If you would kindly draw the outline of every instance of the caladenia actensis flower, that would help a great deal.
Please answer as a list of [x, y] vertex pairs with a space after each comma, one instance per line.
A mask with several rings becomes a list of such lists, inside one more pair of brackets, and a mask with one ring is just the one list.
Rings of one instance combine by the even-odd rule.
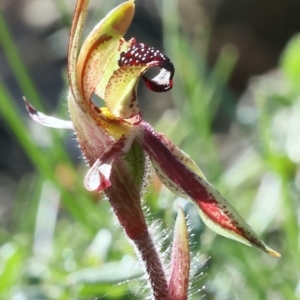
[[[89, 0], [77, 0], [70, 36], [68, 54], [68, 64], [69, 86], [68, 103], [71, 121], [65, 121], [44, 115], [25, 102], [32, 118], [45, 126], [70, 129], [75, 131], [81, 149], [90, 167], [84, 179], [84, 187], [90, 191], [104, 191], [120, 223], [129, 239], [133, 242], [147, 272], [154, 299], [187, 299], [189, 268], [190, 261], [186, 225], [183, 211], [179, 210], [174, 232], [174, 238], [170, 265], [167, 269], [162, 262], [151, 238], [141, 207], [141, 199], [146, 186], [149, 182], [149, 171], [150, 165], [163, 183], [177, 195], [189, 199], [195, 204], [204, 223], [213, 230], [222, 235], [250, 246], [254, 246], [274, 256], [281, 256], [265, 244], [235, 210], [206, 179], [200, 170], [189, 156], [172, 143], [165, 135], [155, 132], [151, 125], [144, 121], [139, 109], [136, 91], [138, 83], [141, 77], [151, 91], [163, 92], [172, 88], [174, 68], [169, 58], [156, 50], [132, 39], [127, 41], [123, 38], [132, 20], [134, 13], [134, 1], [127, 1], [110, 12], [92, 31], [80, 47], [81, 35], [87, 12]], [[150, 67], [157, 67], [161, 69], [159, 74], [153, 79], [148, 79], [144, 74]], [[92, 101], [93, 94], [104, 100], [106, 107], [97, 108]]]

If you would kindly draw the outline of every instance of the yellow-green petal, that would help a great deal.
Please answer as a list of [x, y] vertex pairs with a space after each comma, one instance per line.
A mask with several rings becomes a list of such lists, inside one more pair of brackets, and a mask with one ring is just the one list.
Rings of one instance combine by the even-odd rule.
[[88, 101], [90, 100], [91, 96], [95, 91], [98, 84], [97, 93], [99, 97], [104, 98], [105, 88], [109, 79], [113, 75], [114, 70], [118, 68], [117, 59], [113, 57], [121, 51], [128, 49], [128, 47], [131, 45], [123, 40], [123, 36], [126, 32], [132, 20], [134, 13], [134, 1], [127, 1], [115, 8], [101, 21], [99, 23], [88, 36], [82, 46], [78, 59], [77, 67], [78, 83], [84, 97]]

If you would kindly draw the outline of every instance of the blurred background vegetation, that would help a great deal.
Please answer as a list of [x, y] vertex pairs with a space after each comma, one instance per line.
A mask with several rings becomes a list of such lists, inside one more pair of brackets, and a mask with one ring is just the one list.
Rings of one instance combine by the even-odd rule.
[[[172, 231], [177, 200], [184, 206], [190, 220], [193, 263], [191, 299], [245, 300], [286, 300], [300, 299], [300, 242], [299, 238], [300, 206], [300, 35], [299, 1], [211, 0], [146, 1], [136, 0], [137, 12], [128, 36], [161, 49], [174, 63], [176, 69], [174, 89], [167, 94], [154, 94], [139, 85], [140, 101], [145, 119], [151, 122], [157, 130], [165, 133], [198, 163], [208, 178], [246, 219], [267, 244], [283, 254], [279, 259], [216, 235], [204, 227], [194, 207], [181, 199], [177, 199], [157, 181], [145, 198], [149, 222], [160, 221], [153, 230], [162, 234]], [[60, 299], [145, 299], [146, 282], [133, 250], [118, 226], [107, 201], [98, 201], [100, 196], [86, 193], [81, 183], [86, 170], [73, 136], [64, 131], [44, 128], [29, 119], [22, 101], [23, 94], [35, 106], [45, 112], [68, 119], [65, 94], [67, 90], [66, 59], [68, 36], [75, 0], [1, 0], [0, 6], [0, 197], [0, 299], [25, 300]], [[119, 0], [93, 1], [85, 32], [92, 28]]]

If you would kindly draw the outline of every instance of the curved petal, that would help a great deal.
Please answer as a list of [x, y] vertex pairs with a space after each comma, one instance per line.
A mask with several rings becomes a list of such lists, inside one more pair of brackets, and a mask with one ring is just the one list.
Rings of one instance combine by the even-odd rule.
[[114, 160], [115, 159], [112, 159], [106, 163], [102, 163], [98, 158], [95, 163], [93, 165], [88, 171], [84, 179], [84, 187], [89, 191], [95, 191], [100, 192], [111, 185], [109, 178], [111, 172], [112, 164]]
[[184, 163], [184, 158], [179, 158], [171, 152], [162, 141], [160, 137], [153, 130], [149, 124], [144, 122], [140, 124], [142, 131], [138, 137], [139, 141], [149, 156], [157, 174], [168, 188], [175, 192], [192, 200], [197, 205], [201, 217], [205, 224], [213, 230], [226, 237], [233, 239], [250, 246], [254, 246], [274, 256], [278, 257], [281, 255], [264, 244], [264, 243], [238, 213], [220, 194], [207, 180]]
[[85, 105], [83, 96], [82, 92], [78, 83], [78, 75], [76, 70], [78, 50], [81, 37], [82, 33], [82, 29], [86, 18], [88, 3], [89, 5], [89, 0], [78, 0], [76, 6], [73, 18], [70, 36], [69, 40], [68, 53], [68, 73], [70, 89], [72, 93], [73, 98], [83, 111], [85, 111]]
[[[77, 53], [83, 27], [87, 12], [88, 0], [79, 0], [77, 3], [72, 24], [69, 46], [69, 59], [68, 64], [70, 87], [71, 92], [68, 97], [70, 115], [75, 127], [79, 142], [89, 161], [93, 164], [95, 160], [92, 159], [91, 152], [95, 152], [95, 143], [101, 149], [110, 143], [111, 140], [119, 138], [123, 134], [122, 131], [127, 131], [127, 127], [119, 120], [109, 113], [106, 108], [100, 109], [93, 104], [90, 98], [99, 80], [104, 77], [104, 72], [110, 74], [106, 76], [109, 78], [112, 71], [107, 67], [112, 57], [117, 50], [123, 51], [125, 48], [119, 45], [123, 43], [121, 38], [126, 31], [132, 19], [134, 11], [134, 1], [128, 1], [122, 4], [109, 13], [94, 29], [85, 41], [81, 49], [77, 61]], [[87, 141], [85, 134], [93, 131], [96, 138], [97, 142]], [[114, 64], [118, 67], [116, 58]]]
[[29, 112], [30, 117], [35, 121], [47, 127], [57, 128], [66, 129], [75, 129], [73, 128], [73, 124], [71, 121], [67, 121], [59, 119], [54, 117], [48, 116], [38, 111], [24, 98], [23, 97], [28, 112]]
[[[163, 92], [172, 88], [172, 80], [174, 73], [174, 67], [169, 58], [164, 55], [159, 51], [142, 43], [136, 43], [135, 40], [130, 40], [131, 47], [125, 51], [121, 52], [118, 62], [119, 66], [113, 73], [109, 79], [105, 88], [104, 99], [108, 108], [114, 115], [123, 119], [132, 118], [140, 113], [138, 106], [136, 91], [138, 82], [141, 76], [149, 89], [158, 92]], [[157, 76], [150, 80], [143, 74], [151, 67], [158, 67], [162, 69]], [[96, 90], [96, 94], [100, 96], [104, 87], [99, 85]]]
[[129, 149], [133, 141], [129, 136], [127, 139], [124, 137], [115, 142], [112, 146], [110, 146], [106, 153], [104, 153], [101, 157], [97, 159], [87, 173], [84, 179], [84, 184], [85, 188], [89, 191], [96, 191], [100, 192], [111, 185], [110, 180], [109, 180], [113, 163], [120, 155], [126, 153]]
[[[97, 85], [106, 86], [108, 80], [111, 76], [114, 70], [118, 68], [117, 60], [120, 53], [130, 47], [130, 43], [124, 41], [123, 36], [126, 32], [132, 20], [134, 13], [134, 1], [127, 1], [114, 9], [98, 24], [88, 36], [83, 44], [78, 57], [77, 70], [79, 87], [86, 101], [90, 100], [91, 96], [94, 92]], [[98, 90], [97, 94], [102, 98], [104, 97], [104, 91]]]

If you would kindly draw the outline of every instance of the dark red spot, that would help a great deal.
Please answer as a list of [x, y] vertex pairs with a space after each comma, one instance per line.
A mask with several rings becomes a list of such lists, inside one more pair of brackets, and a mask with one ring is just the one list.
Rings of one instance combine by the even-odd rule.
[[102, 111], [99, 109], [100, 108], [94, 105], [93, 108], [97, 113], [100, 113]]

